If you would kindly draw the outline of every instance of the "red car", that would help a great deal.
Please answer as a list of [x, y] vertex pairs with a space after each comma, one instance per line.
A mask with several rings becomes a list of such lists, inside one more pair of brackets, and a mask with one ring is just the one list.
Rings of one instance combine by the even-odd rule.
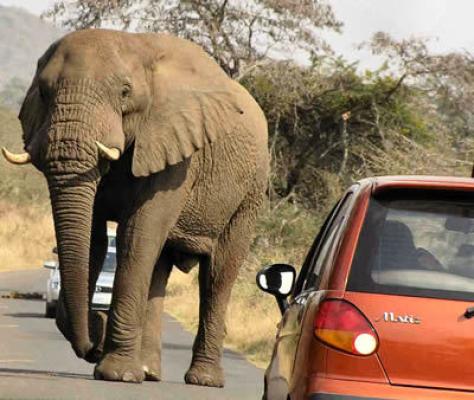
[[474, 178], [393, 176], [365, 179], [352, 186], [331, 211], [315, 240], [297, 278], [293, 266], [277, 264], [264, 268], [256, 277], [260, 289], [275, 295], [283, 313], [279, 326], [272, 358], [265, 375], [264, 400], [298, 400], [427, 399], [474, 399]]

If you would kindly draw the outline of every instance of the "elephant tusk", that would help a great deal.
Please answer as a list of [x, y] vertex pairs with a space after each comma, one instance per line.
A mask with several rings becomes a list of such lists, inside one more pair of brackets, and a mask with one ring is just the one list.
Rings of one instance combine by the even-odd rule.
[[16, 154], [12, 153], [9, 151], [4, 147], [2, 147], [1, 151], [6, 160], [13, 164], [20, 165], [22, 165], [31, 163], [31, 158], [30, 154], [26, 152], [21, 154]]
[[116, 161], [120, 158], [121, 152], [118, 148], [109, 148], [98, 141], [96, 141], [96, 143], [99, 149], [100, 154], [107, 159], [111, 161]]

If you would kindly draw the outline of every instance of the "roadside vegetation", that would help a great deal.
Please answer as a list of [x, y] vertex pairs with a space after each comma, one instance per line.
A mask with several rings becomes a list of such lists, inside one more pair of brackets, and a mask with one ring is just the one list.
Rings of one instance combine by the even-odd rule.
[[[0, 270], [37, 268], [42, 266], [43, 262], [52, 256], [51, 250], [55, 243], [53, 225], [48, 202], [48, 195], [45, 181], [41, 174], [31, 166], [24, 166], [20, 167], [14, 166], [2, 160], [0, 168]], [[21, 128], [15, 112], [5, 107], [0, 107], [0, 143], [14, 151], [22, 150]]]
[[[269, 181], [268, 199], [261, 213], [251, 254], [242, 269], [234, 289], [226, 320], [227, 345], [245, 354], [261, 367], [268, 361], [280, 313], [274, 299], [260, 292], [255, 285], [255, 274], [263, 265], [279, 262], [300, 265], [328, 209], [350, 183], [365, 176], [388, 174], [433, 174], [469, 176], [474, 158], [474, 57], [470, 53], [430, 54], [426, 41], [415, 39], [396, 41], [385, 33], [377, 33], [370, 42], [361, 44], [385, 60], [379, 69], [366, 71], [334, 54], [320, 38], [323, 31], [343, 29], [327, 2], [306, 0], [300, 10], [293, 7], [294, 2], [271, 0], [247, 2], [240, 9], [236, 2], [208, 1], [176, 2], [176, 7], [168, 6], [158, 24], [154, 20], [154, 9], [174, 2], [144, 0], [129, 10], [129, 1], [96, 2], [77, 0], [57, 3], [47, 15], [69, 28], [96, 26], [112, 21], [125, 29], [138, 24], [141, 30], [171, 31], [194, 39], [208, 50], [231, 76], [240, 81], [259, 102], [268, 118], [272, 171]], [[41, 176], [31, 168], [12, 168], [2, 162], [0, 189], [0, 268], [21, 268], [41, 265], [41, 261], [49, 257], [54, 238], [45, 185]], [[191, 330], [196, 329], [198, 318], [198, 297], [197, 270], [185, 275], [176, 269], [171, 276], [165, 307]], [[21, 148], [19, 126], [10, 110], [0, 109], [0, 141], [15, 150]], [[270, 57], [275, 44], [306, 51], [311, 62], [304, 66], [291, 61], [278, 61]], [[305, 14], [315, 30], [303, 31], [299, 22]], [[268, 38], [268, 48], [263, 48], [256, 39], [260, 34]], [[176, 25], [178, 15], [200, 16], [180, 19], [180, 25]]]
[[24, 269], [37, 268], [42, 266], [44, 261], [52, 257], [51, 250], [55, 242], [52, 219], [48, 212], [46, 207], [28, 206], [19, 206], [13, 203], [0, 201], [0, 239], [1, 243], [0, 250], [0, 271], [15, 269]]

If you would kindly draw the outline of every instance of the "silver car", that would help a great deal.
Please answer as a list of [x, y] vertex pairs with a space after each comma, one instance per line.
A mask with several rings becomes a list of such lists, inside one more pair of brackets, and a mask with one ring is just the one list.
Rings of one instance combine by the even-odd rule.
[[[110, 306], [116, 267], [116, 235], [114, 230], [108, 230], [108, 247], [102, 270], [98, 278], [92, 300], [91, 309], [99, 311], [107, 311]], [[46, 261], [43, 267], [50, 269], [50, 275], [47, 282], [45, 316], [48, 318], [55, 318], [56, 314], [57, 302], [59, 295], [61, 285], [60, 281], [59, 264], [57, 261]]]
[[101, 272], [98, 278], [92, 300], [91, 306], [92, 310], [99, 310], [106, 311], [110, 308], [114, 280], [116, 267], [116, 247], [108, 247], [108, 249]]
[[46, 301], [45, 316], [48, 318], [54, 318], [56, 314], [57, 301], [59, 296], [60, 282], [59, 265], [57, 261], [46, 261], [43, 266], [48, 269], [50, 269], [50, 273], [49, 278], [47, 281], [46, 290]]

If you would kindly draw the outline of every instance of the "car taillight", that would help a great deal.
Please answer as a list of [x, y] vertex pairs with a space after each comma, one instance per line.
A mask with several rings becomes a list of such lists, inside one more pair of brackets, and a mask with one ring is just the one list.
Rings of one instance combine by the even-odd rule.
[[317, 338], [324, 343], [337, 349], [356, 355], [369, 355], [374, 353], [378, 346], [378, 337], [373, 327], [363, 314], [353, 305], [347, 301], [335, 299], [329, 299], [322, 302], [316, 315], [314, 321], [314, 333]]

